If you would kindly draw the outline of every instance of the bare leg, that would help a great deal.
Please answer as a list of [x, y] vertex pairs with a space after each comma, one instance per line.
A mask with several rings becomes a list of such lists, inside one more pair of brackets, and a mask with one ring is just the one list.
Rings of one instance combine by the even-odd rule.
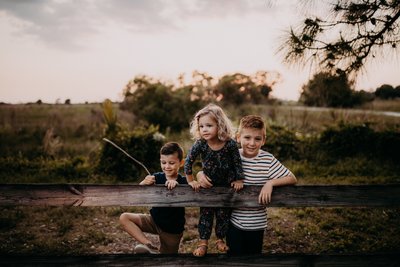
[[124, 227], [125, 231], [139, 242], [143, 244], [152, 244], [152, 242], [146, 237], [141, 229], [142, 227], [140, 218], [138, 214], [130, 213], [122, 213], [119, 219], [122, 226]]

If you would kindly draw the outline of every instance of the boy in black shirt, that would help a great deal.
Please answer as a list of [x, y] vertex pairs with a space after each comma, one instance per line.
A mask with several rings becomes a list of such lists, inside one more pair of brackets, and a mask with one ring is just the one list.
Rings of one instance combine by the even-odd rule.
[[[178, 253], [180, 241], [183, 235], [185, 220], [185, 207], [152, 207], [149, 214], [123, 213], [120, 217], [120, 222], [126, 231], [134, 238], [141, 243], [135, 247], [135, 253], [150, 253], [154, 254], [158, 253], [173, 254]], [[162, 172], [155, 173], [151, 175], [146, 176], [140, 185], [164, 184], [169, 189], [173, 189], [179, 184], [187, 184], [186, 179], [178, 173], [179, 169], [183, 162], [183, 150], [179, 144], [174, 142], [168, 142], [160, 149], [160, 161]], [[144, 232], [159, 235], [160, 245], [160, 250], [144, 235]]]

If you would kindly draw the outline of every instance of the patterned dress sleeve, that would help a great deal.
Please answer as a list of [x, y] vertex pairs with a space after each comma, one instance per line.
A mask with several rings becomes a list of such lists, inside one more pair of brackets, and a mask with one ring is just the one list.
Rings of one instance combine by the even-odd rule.
[[197, 140], [191, 148], [188, 153], [186, 159], [185, 158], [184, 171], [185, 175], [192, 175], [193, 173], [192, 167], [198, 155], [200, 154], [201, 150], [201, 144], [199, 140]]
[[236, 143], [232, 138], [229, 142], [230, 142], [229, 147], [230, 153], [232, 156], [232, 162], [235, 172], [235, 180], [244, 180], [245, 178], [242, 166], [241, 158], [240, 155], [239, 150]]

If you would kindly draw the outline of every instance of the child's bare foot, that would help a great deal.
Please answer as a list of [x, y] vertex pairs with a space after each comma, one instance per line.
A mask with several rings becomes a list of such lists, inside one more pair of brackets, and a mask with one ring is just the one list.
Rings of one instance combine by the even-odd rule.
[[229, 248], [222, 239], [217, 239], [215, 243], [216, 245], [217, 250], [222, 253], [224, 253], [228, 251], [229, 249]]
[[193, 255], [197, 257], [204, 257], [206, 255], [208, 247], [208, 241], [204, 240], [200, 240], [198, 244], [196, 249], [193, 251]]

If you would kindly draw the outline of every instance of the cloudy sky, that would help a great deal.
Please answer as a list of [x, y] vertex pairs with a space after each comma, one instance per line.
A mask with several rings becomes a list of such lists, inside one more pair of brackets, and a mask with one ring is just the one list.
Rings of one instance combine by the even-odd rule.
[[[238, 72], [251, 75], [258, 71], [279, 71], [282, 76], [282, 82], [275, 87], [273, 96], [283, 99], [298, 100], [300, 88], [311, 76], [309, 67], [291, 68], [282, 64], [282, 55], [277, 55], [276, 51], [282, 41], [282, 35], [292, 26], [297, 25], [307, 10], [301, 10], [294, 0], [279, 1], [259, 0], [72, 0], [0, 0], [0, 102], [14, 103], [33, 102], [39, 99], [47, 103], [63, 102], [69, 98], [73, 103], [100, 102], [107, 98], [116, 101], [122, 100], [122, 90], [128, 81], [138, 75], [144, 75], [163, 80], [175, 81], [180, 74], [185, 73], [186, 82], [190, 82], [192, 72], [196, 70], [207, 73], [216, 78], [226, 74]], [[395, 86], [400, 85], [400, 60], [393, 60], [389, 63], [383, 62], [371, 64], [357, 83], [357, 89], [371, 90], [385, 83]]]

